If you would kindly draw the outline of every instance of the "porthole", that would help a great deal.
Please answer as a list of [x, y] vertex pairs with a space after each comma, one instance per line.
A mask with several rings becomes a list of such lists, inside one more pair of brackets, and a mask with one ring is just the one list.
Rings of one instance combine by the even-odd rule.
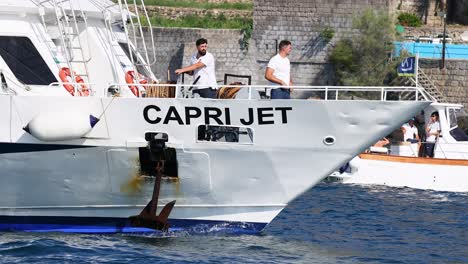
[[328, 146], [335, 144], [335, 140], [336, 141], [335, 137], [331, 136], [326, 136], [323, 141], [325, 145], [330, 145]]

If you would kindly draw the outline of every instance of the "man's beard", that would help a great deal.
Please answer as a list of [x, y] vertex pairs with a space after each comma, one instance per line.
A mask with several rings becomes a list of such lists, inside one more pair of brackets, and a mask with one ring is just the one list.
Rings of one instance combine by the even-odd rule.
[[206, 55], [206, 50], [202, 51], [197, 52], [202, 56]]

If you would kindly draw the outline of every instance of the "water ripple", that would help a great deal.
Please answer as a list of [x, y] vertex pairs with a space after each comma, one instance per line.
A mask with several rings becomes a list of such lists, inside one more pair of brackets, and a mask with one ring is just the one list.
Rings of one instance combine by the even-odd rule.
[[468, 194], [463, 194], [415, 190], [407, 188], [368, 187], [328, 183], [319, 185], [294, 201], [259, 235], [232, 235], [226, 231], [230, 227], [221, 225], [216, 227], [198, 226], [190, 231], [169, 233], [163, 236], [121, 234], [113, 235], [79, 235], [55, 233], [0, 233], [0, 263], [127, 263], [131, 262], [146, 263], [365, 263], [468, 263], [468, 213]]

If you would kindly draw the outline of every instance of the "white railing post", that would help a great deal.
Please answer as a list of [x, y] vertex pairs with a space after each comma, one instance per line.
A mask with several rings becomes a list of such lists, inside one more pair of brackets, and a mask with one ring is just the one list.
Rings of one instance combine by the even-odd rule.
[[325, 95], [324, 100], [326, 100], [327, 102], [328, 98], [328, 86], [326, 86], [325, 89]]

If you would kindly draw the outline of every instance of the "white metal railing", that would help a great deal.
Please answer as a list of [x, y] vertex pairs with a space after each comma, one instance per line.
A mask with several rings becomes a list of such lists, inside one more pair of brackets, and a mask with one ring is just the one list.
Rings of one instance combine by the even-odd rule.
[[[331, 100], [368, 100], [391, 101], [397, 101], [399, 97], [397, 95], [401, 93], [414, 93], [414, 99], [408, 99], [404, 101], [431, 101], [431, 98], [424, 89], [416, 87], [369, 87], [347, 86], [291, 86], [292, 92], [292, 99], [308, 99]], [[113, 83], [108, 86], [113, 87], [119, 90], [121, 95], [122, 89], [129, 89], [129, 86], [134, 86], [138, 88], [140, 94], [144, 97], [148, 87], [174, 87], [175, 91], [175, 98], [191, 98], [191, 91], [201, 88], [206, 88], [206, 85], [174, 84], [139, 84]], [[230, 88], [239, 87], [248, 97], [236, 99], [255, 99], [260, 97], [259, 92], [266, 94], [272, 89], [280, 88], [278, 86], [260, 85], [220, 85], [219, 88]], [[393, 92], [394, 96], [393, 98], [390, 96]]]
[[74, 92], [75, 96], [82, 96], [80, 95], [83, 91], [82, 88], [84, 85], [87, 89], [89, 93], [90, 94], [85, 96], [96, 96], [96, 90], [95, 90], [91, 87], [95, 87], [96, 84], [87, 82], [88, 83], [82, 82], [84, 83], [70, 82], [71, 83], [67, 82], [66, 83], [60, 82], [53, 82], [48, 85], [48, 87], [61, 87], [66, 91], [64, 87], [64, 85], [72, 85], [74, 88]]
[[[426, 141], [404, 145], [397, 144], [399, 143], [410, 143], [405, 141], [390, 144], [390, 155], [402, 156], [406, 156], [410, 152], [412, 157], [418, 157], [420, 152], [424, 155], [425, 151], [424, 149], [426, 144], [435, 144], [434, 149], [434, 157], [438, 158], [449, 159], [468, 159], [468, 142], [452, 142], [448, 143], [437, 140], [436, 142], [426, 142]], [[415, 149], [414, 145], [417, 145]]]
[[[138, 66], [145, 66], [149, 67], [156, 63], [156, 54], [157, 53], [153, 52], [152, 61], [149, 55], [148, 48], [146, 45], [146, 40], [140, 16], [140, 9], [142, 9], [143, 15], [148, 24], [148, 27], [150, 35], [151, 50], [154, 51], [156, 50], [152, 27], [151, 23], [150, 18], [145, 5], [144, 0], [140, 0], [138, 5], [138, 0], [133, 0], [133, 5], [134, 13], [129, 9], [131, 9], [127, 0], [117, 0], [122, 16], [123, 26], [126, 38], [128, 45], [128, 51], [132, 65], [136, 70]], [[145, 60], [145, 63], [138, 62], [138, 58], [133, 58], [132, 45], [134, 48], [136, 53], [142, 54], [142, 56]], [[142, 45], [142, 50], [137, 46], [140, 41]], [[130, 26], [130, 31], [127, 25], [126, 21], [128, 21]], [[136, 76], [136, 77], [139, 82], [139, 76]], [[133, 34], [132, 38], [130, 38], [130, 34]]]

